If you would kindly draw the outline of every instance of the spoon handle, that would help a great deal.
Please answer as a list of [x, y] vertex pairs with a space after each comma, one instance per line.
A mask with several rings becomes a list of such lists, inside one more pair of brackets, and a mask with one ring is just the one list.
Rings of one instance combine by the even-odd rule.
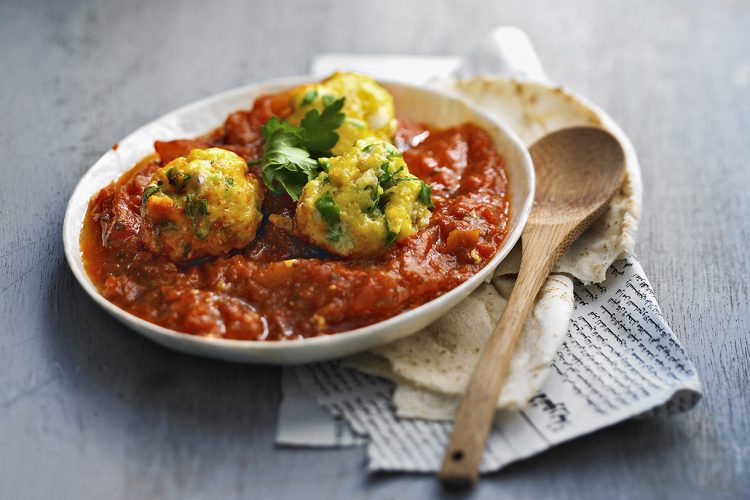
[[553, 226], [528, 224], [522, 238], [523, 249], [521, 266], [517, 280], [502, 316], [484, 348], [456, 413], [452, 435], [438, 476], [445, 483], [456, 485], [470, 485], [477, 481], [478, 470], [495, 413], [500, 390], [507, 376], [514, 349], [526, 318], [541, 287], [560, 256], [572, 240], [566, 236], [570, 229]]

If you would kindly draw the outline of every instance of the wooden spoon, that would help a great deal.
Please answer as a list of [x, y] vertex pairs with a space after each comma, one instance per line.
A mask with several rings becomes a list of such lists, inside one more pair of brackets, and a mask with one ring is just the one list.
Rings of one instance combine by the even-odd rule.
[[478, 469], [495, 413], [499, 394], [507, 374], [516, 343], [526, 318], [542, 285], [563, 253], [604, 210], [621, 184], [625, 169], [624, 153], [617, 139], [602, 129], [590, 127], [573, 127], [554, 132], [544, 137], [531, 146], [530, 151], [535, 167], [537, 183], [534, 205], [522, 235], [522, 256], [519, 274], [503, 315], [484, 348], [457, 411], [453, 430], [439, 476], [443, 482], [453, 485], [471, 485], [477, 481]]

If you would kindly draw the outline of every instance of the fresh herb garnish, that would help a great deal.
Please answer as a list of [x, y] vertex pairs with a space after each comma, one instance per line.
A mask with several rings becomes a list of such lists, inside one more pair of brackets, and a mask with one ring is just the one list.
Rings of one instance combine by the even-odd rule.
[[341, 98], [332, 100], [329, 105], [326, 103], [322, 113], [315, 109], [310, 110], [301, 121], [300, 125], [303, 130], [303, 146], [309, 151], [310, 155], [316, 158], [330, 156], [330, 150], [334, 147], [340, 136], [335, 132], [343, 123], [345, 116], [341, 111], [343, 107], [345, 98]]
[[309, 90], [304, 96], [301, 102], [301, 106], [306, 106], [312, 103], [315, 98], [316, 98], [318, 94], [317, 90], [312, 89], [314, 90]]
[[[382, 211], [380, 206], [381, 200], [381, 195], [379, 192], [379, 187], [376, 183], [375, 185], [368, 185], [364, 187], [364, 190], [369, 192], [370, 196], [370, 205], [364, 209], [364, 213], [368, 215], [372, 220], [376, 220], [380, 216], [382, 215]], [[387, 201], [387, 194], [383, 196]]]
[[393, 244], [396, 240], [398, 236], [397, 232], [392, 231], [387, 217], [384, 218], [386, 231], [385, 240], [385, 246], [387, 247]]
[[340, 219], [340, 210], [332, 196], [329, 190], [317, 199], [315, 206], [321, 216], [321, 217], [328, 227], [328, 239], [334, 242], [338, 241], [341, 237], [343, 232]]
[[418, 196], [419, 201], [423, 203], [428, 209], [434, 209], [435, 206], [431, 198], [432, 188], [427, 184], [423, 181], [419, 181], [421, 182], [420, 190]]
[[369, 214], [383, 213], [391, 192], [389, 190], [397, 184], [401, 182], [414, 181], [420, 183], [419, 192], [417, 196], [418, 200], [422, 203], [429, 209], [434, 209], [434, 204], [431, 199], [432, 188], [422, 180], [414, 176], [396, 177], [396, 175], [403, 171], [404, 167], [402, 166], [392, 172], [388, 171], [389, 162], [385, 162], [379, 167], [378, 178], [378, 184], [383, 188], [384, 193], [379, 196], [373, 191], [373, 203], [365, 210]]
[[422, 203], [429, 209], [434, 209], [435, 207], [431, 198], [432, 188], [426, 183], [415, 176], [394, 178], [395, 175], [403, 169], [403, 167], [389, 176], [386, 176], [387, 172], [379, 177], [379, 183], [386, 189], [389, 184], [395, 185], [401, 182], [410, 181], [416, 181], [420, 183], [419, 192], [417, 198]]
[[291, 126], [287, 121], [282, 121], [277, 117], [273, 117], [260, 129], [265, 141], [261, 172], [265, 185], [274, 193], [279, 194], [286, 192], [296, 201], [299, 197], [303, 186], [317, 174], [318, 168], [318, 163], [310, 157], [309, 151], [299, 146], [302, 142], [302, 128]]
[[188, 194], [186, 198], [187, 202], [185, 206], [185, 212], [188, 217], [194, 217], [202, 215], [208, 215], [209, 213], [207, 205], [207, 199], [203, 198], [195, 198], [193, 194]]
[[152, 185], [145, 188], [142, 195], [142, 204], [144, 207], [148, 199], [149, 198], [154, 194], [160, 190], [162, 186], [160, 184], [158, 185]]
[[225, 178], [224, 179], [225, 184], [229, 187], [232, 187], [234, 184], [234, 179], [229, 177]]
[[191, 228], [194, 235], [200, 240], [204, 240], [208, 235], [210, 224], [207, 226], [201, 223], [202, 216], [209, 215], [209, 212], [206, 198], [200, 199], [196, 198], [191, 194], [187, 194], [186, 201], [184, 208], [185, 214], [191, 221]]
[[[294, 200], [298, 199], [305, 184], [316, 177], [323, 168], [316, 159], [321, 157], [330, 156], [330, 150], [336, 143], [339, 137], [335, 130], [343, 123], [344, 115], [341, 111], [345, 98], [336, 99], [331, 96], [324, 96], [323, 100], [325, 107], [322, 113], [316, 109], [310, 110], [301, 121], [300, 128], [273, 116], [260, 130], [265, 142], [261, 171], [264, 182], [271, 191], [277, 194], [287, 192]], [[328, 100], [324, 97], [333, 98]]]
[[391, 187], [391, 183], [395, 175], [396, 175], [405, 169], [403, 166], [392, 172], [388, 172], [389, 163], [385, 162], [380, 166], [381, 172], [378, 176], [378, 182], [383, 189], [386, 190]]
[[174, 186], [177, 193], [181, 193], [185, 190], [187, 183], [191, 178], [190, 174], [184, 174], [179, 172], [175, 167], [171, 167], [167, 172], [167, 178], [169, 183]]

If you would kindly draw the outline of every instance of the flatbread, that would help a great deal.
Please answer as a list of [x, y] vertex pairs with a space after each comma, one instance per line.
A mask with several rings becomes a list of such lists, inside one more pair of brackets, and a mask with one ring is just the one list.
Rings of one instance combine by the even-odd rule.
[[[495, 277], [492, 282], [484, 284], [442, 318], [416, 334], [347, 359], [346, 364], [366, 373], [387, 378], [397, 383], [394, 402], [400, 416], [439, 419], [450, 418], [456, 400], [463, 393], [483, 347], [503, 313], [515, 280], [511, 277]], [[524, 326], [511, 364], [508, 377], [498, 400], [498, 408], [520, 408], [536, 393], [546, 377], [552, 360], [567, 331], [568, 324], [573, 308], [573, 282], [567, 275], [553, 275], [546, 281]]]
[[[474, 102], [514, 130], [528, 146], [553, 130], [576, 125], [594, 125], [606, 128], [622, 142], [626, 157], [626, 176], [610, 207], [562, 257], [555, 272], [545, 284], [525, 325], [510, 367], [509, 375], [498, 400], [498, 408], [521, 408], [541, 388], [555, 354], [564, 340], [573, 308], [573, 276], [586, 284], [605, 280], [607, 270], [614, 261], [632, 254], [641, 210], [641, 176], [634, 148], [620, 128], [599, 108], [558, 86], [537, 82], [495, 77], [482, 77], [442, 84]], [[500, 265], [491, 284], [485, 284], [435, 323], [411, 336], [347, 359], [345, 363], [363, 372], [387, 378], [396, 383], [393, 402], [400, 417], [450, 420], [486, 341], [504, 309], [520, 263], [520, 247], [516, 247]]]
[[[619, 127], [599, 108], [561, 87], [544, 83], [495, 77], [481, 77], [442, 84], [476, 104], [494, 116], [519, 135], [526, 145], [530, 145], [547, 133], [566, 127], [578, 125], [593, 125], [605, 128], [618, 138], [624, 147], [626, 159], [626, 175], [620, 191], [615, 195], [608, 209], [574, 244], [561, 258], [554, 271], [568, 273], [586, 284], [604, 281], [607, 270], [614, 261], [633, 254], [642, 203], [642, 188], [640, 170], [637, 157], [631, 142]], [[520, 264], [520, 246], [518, 245], [498, 267], [497, 275], [517, 274]]]

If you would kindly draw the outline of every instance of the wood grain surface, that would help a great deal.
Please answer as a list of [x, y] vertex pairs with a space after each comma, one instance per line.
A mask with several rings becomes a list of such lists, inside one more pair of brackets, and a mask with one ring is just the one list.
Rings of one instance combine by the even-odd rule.
[[272, 1], [78, 1], [0, 0], [0, 332], [0, 499], [273, 498], [421, 498], [445, 494], [433, 476], [366, 475], [364, 450], [277, 450], [272, 443], [280, 394], [278, 369], [213, 362], [167, 351], [130, 332], [99, 309], [75, 282], [64, 260], [60, 231], [66, 203], [78, 179], [100, 155], [134, 128], [182, 104], [241, 84], [308, 71], [310, 58], [323, 51], [375, 53], [461, 54], [473, 48], [477, 37], [498, 25], [517, 25], [530, 35], [550, 76], [585, 94], [609, 111], [631, 137], [640, 155], [645, 186], [644, 213], [637, 250], [669, 322], [695, 362], [704, 382], [705, 399], [688, 414], [625, 423], [564, 445], [492, 475], [473, 492], [473, 498], [748, 498], [750, 494], [750, 300], [750, 1], [551, 1]]

